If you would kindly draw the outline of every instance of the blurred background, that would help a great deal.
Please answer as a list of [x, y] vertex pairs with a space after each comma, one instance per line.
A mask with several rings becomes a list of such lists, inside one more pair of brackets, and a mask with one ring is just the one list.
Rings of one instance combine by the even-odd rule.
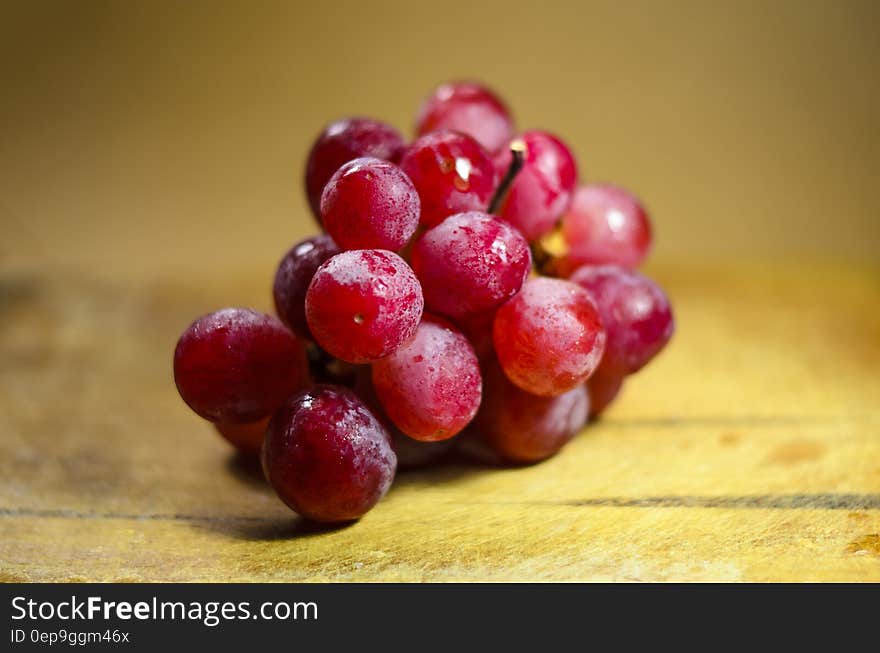
[[0, 259], [5, 266], [28, 262], [126, 279], [234, 274], [244, 268], [267, 279], [289, 243], [315, 230], [301, 187], [306, 153], [317, 132], [331, 119], [356, 114], [382, 118], [411, 134], [413, 116], [423, 97], [439, 82], [464, 77], [485, 80], [507, 99], [521, 128], [540, 127], [557, 132], [574, 147], [584, 179], [614, 181], [642, 195], [654, 219], [657, 237], [653, 261], [784, 258], [875, 263], [880, 239], [878, 184], [880, 174], [880, 3], [873, 1], [735, 1], [483, 2], [448, 0], [442, 3], [337, 0], [331, 2], [5, 2], [0, 10]]

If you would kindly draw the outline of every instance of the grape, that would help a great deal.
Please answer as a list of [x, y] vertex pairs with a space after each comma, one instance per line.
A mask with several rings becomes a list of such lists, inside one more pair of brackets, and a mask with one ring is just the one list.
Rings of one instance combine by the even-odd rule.
[[509, 381], [496, 362], [492, 361], [484, 369], [485, 397], [473, 425], [489, 446], [505, 459], [522, 463], [530, 463], [545, 459], [556, 453], [579, 432], [586, 422], [589, 410], [589, 399], [584, 385], [579, 385], [555, 397], [541, 397], [525, 392]]
[[306, 386], [309, 382], [304, 347], [277, 317], [244, 308], [227, 308], [201, 317], [191, 324], [180, 337], [174, 353], [174, 374], [179, 393], [192, 410], [209, 421], [227, 423], [245, 423], [258, 421], [274, 412], [290, 394]]
[[495, 153], [509, 141], [513, 132], [513, 122], [508, 109], [496, 94], [487, 88], [478, 84], [469, 82], [456, 82], [442, 85], [436, 88], [420, 109], [417, 119], [417, 134], [421, 135], [442, 129], [446, 129], [465, 133], [477, 140], [488, 152]]
[[325, 261], [341, 251], [329, 235], [319, 235], [302, 241], [293, 246], [282, 259], [277, 269], [273, 287], [274, 302], [278, 316], [296, 335], [306, 340], [313, 339], [306, 320], [305, 311], [305, 298], [308, 287], [317, 268]]
[[568, 247], [568, 252], [565, 258], [565, 266], [570, 272], [585, 264], [599, 265], [604, 264], [615, 264], [629, 268], [635, 268], [646, 258], [651, 245], [651, 230], [647, 213], [636, 197], [623, 189], [608, 185], [582, 185], [575, 191], [571, 207], [562, 219], [562, 235]]
[[669, 341], [674, 331], [674, 320], [668, 299], [663, 291], [652, 281], [640, 273], [615, 266], [585, 266], [578, 269], [571, 277], [571, 281], [580, 285], [591, 295], [598, 309], [608, 336], [601, 367], [604, 372], [611, 375], [622, 376], [634, 373], [646, 365]]
[[494, 355], [492, 333], [496, 310], [471, 315], [456, 319], [455, 323], [471, 344], [479, 360], [483, 360]]
[[419, 327], [414, 338], [391, 355], [374, 363], [372, 367], [373, 385], [385, 411], [398, 428], [412, 438], [425, 441], [433, 441], [451, 438], [464, 428], [475, 415], [481, 400], [481, 379], [478, 361], [471, 346], [465, 337], [448, 323], [427, 314]]
[[243, 454], [250, 456], [258, 456], [261, 450], [267, 426], [270, 418], [268, 417], [255, 422], [241, 424], [231, 423], [217, 423], [213, 425], [219, 434]]
[[414, 335], [422, 315], [424, 303], [420, 285], [413, 272], [403, 259], [393, 252], [373, 249], [342, 252], [326, 261], [316, 272], [306, 295], [306, 313], [308, 325], [318, 344], [331, 355], [350, 363], [366, 363], [388, 356]]
[[324, 227], [342, 249], [385, 249], [396, 251], [400, 249], [409, 241], [419, 223], [420, 203], [418, 193], [407, 175], [394, 164], [374, 158], [359, 158], [348, 162], [338, 169], [326, 184], [321, 200], [321, 214]]
[[[557, 221], [569, 208], [577, 179], [576, 163], [568, 147], [554, 135], [538, 131], [529, 131], [518, 138], [524, 146], [524, 163], [512, 184], [498, 211], [499, 216], [518, 228], [529, 241], [535, 240], [553, 229]], [[497, 157], [498, 170], [506, 171], [510, 165], [512, 154], [508, 148]]]
[[600, 368], [587, 380], [587, 388], [590, 399], [590, 418], [595, 418], [605, 410], [613, 401], [617, 396], [622, 387], [623, 381], [623, 376], [611, 374], [605, 372], [600, 363]]
[[490, 311], [517, 293], [531, 270], [531, 256], [528, 244], [521, 234], [508, 224], [487, 214], [475, 211], [451, 216], [423, 234], [413, 249], [412, 266], [422, 285], [427, 308], [454, 319]]
[[289, 399], [273, 417], [269, 425], [263, 450], [263, 468], [268, 481], [285, 503], [302, 516], [321, 522], [339, 522], [357, 519], [367, 512], [385, 495], [393, 480], [397, 462], [388, 433], [360, 399], [350, 390], [335, 386], [316, 386]]
[[493, 339], [498, 359], [507, 377], [522, 389], [533, 394], [544, 396], [560, 395], [585, 382], [598, 366], [605, 344], [606, 336], [597, 311], [588, 294], [576, 285], [565, 280], [542, 277], [528, 280], [519, 294], [498, 309], [493, 326]]
[[375, 391], [372, 381], [370, 370], [367, 366], [360, 366], [358, 370], [357, 379], [354, 386], [354, 391], [369, 408], [390, 434], [398, 462], [398, 469], [408, 469], [422, 467], [432, 464], [442, 458], [453, 449], [456, 438], [430, 442], [415, 440], [400, 431], [386, 413]]
[[315, 217], [320, 219], [320, 201], [325, 184], [342, 165], [353, 159], [367, 156], [397, 162], [405, 144], [403, 138], [398, 131], [386, 123], [366, 118], [349, 118], [332, 123], [323, 130], [313, 145], [309, 154], [306, 169], [305, 182], [308, 198]]
[[461, 212], [475, 210], [485, 210], [491, 200], [496, 184], [495, 165], [480, 145], [472, 138], [464, 134], [447, 131], [440, 131], [427, 134], [418, 139], [405, 150], [400, 162], [401, 169], [409, 176], [417, 190], [421, 201], [421, 224], [430, 227], [437, 225], [450, 215]]

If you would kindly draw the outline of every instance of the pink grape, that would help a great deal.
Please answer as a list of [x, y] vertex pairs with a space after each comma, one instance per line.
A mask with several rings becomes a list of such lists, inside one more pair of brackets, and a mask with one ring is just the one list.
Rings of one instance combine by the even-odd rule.
[[[499, 216], [520, 230], [527, 239], [532, 241], [551, 231], [562, 216], [569, 208], [575, 188], [578, 174], [575, 160], [568, 147], [554, 135], [539, 131], [528, 131], [518, 138], [524, 145], [524, 163], [512, 184], [498, 211]], [[496, 160], [499, 170], [506, 171], [510, 164], [512, 155], [510, 149], [505, 149]]]
[[651, 228], [647, 213], [637, 198], [625, 190], [614, 186], [597, 184], [579, 186], [575, 192], [571, 207], [562, 219], [562, 235], [568, 247], [565, 259], [569, 272], [585, 264], [597, 265], [614, 264], [629, 268], [638, 267], [648, 254], [651, 244]]
[[510, 140], [513, 132], [513, 123], [509, 110], [500, 98], [492, 91], [484, 86], [471, 82], [456, 82], [441, 85], [435, 89], [420, 109], [416, 123], [417, 134], [421, 136], [427, 133], [443, 129], [461, 132], [474, 138], [490, 153], [496, 152]]
[[373, 385], [385, 411], [393, 422], [403, 433], [417, 440], [434, 441], [451, 438], [463, 429], [475, 415], [481, 401], [482, 385], [478, 360], [466, 337], [444, 320], [426, 314], [412, 340], [387, 357], [373, 363], [372, 370]]
[[586, 291], [565, 280], [542, 277], [528, 280], [520, 292], [497, 311], [493, 328], [493, 339], [498, 360], [509, 379], [525, 391], [542, 396], [554, 396], [562, 394], [585, 382], [598, 366], [605, 346], [606, 336], [595, 306]]

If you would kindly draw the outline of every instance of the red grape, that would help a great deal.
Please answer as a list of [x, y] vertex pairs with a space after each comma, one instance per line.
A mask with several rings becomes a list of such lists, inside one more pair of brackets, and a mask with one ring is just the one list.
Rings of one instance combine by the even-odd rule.
[[423, 135], [405, 150], [400, 162], [400, 168], [409, 176], [417, 190], [421, 201], [421, 224], [430, 227], [437, 225], [450, 215], [461, 212], [475, 210], [485, 210], [491, 200], [496, 184], [495, 164], [480, 145], [472, 138], [464, 134], [448, 131], [440, 131]]
[[606, 336], [596, 308], [586, 291], [565, 280], [542, 277], [528, 280], [520, 292], [500, 308], [496, 314], [493, 329], [493, 339], [498, 360], [510, 380], [527, 392], [543, 396], [553, 396], [562, 394], [585, 382], [598, 366], [605, 344]]
[[625, 190], [609, 185], [581, 185], [575, 191], [571, 207], [562, 219], [562, 235], [569, 249], [564, 262], [569, 272], [584, 264], [615, 264], [629, 268], [636, 268], [647, 255], [651, 245], [651, 229], [647, 213], [637, 198]]
[[405, 144], [402, 136], [394, 127], [380, 121], [364, 118], [351, 118], [337, 121], [327, 126], [321, 133], [313, 145], [309, 154], [306, 169], [305, 182], [308, 198], [315, 217], [320, 219], [320, 200], [325, 184], [342, 165], [353, 159], [367, 156], [397, 162]]
[[663, 291], [652, 281], [640, 273], [615, 266], [583, 266], [571, 276], [571, 281], [583, 287], [595, 301], [607, 333], [607, 344], [600, 368], [607, 374], [621, 376], [636, 372], [649, 362], [668, 342], [674, 331], [674, 320], [668, 299]]
[[531, 270], [531, 256], [528, 244], [519, 232], [503, 221], [484, 213], [474, 211], [451, 216], [423, 234], [413, 249], [412, 266], [422, 285], [426, 304], [429, 309], [455, 319], [490, 311], [517, 293]]
[[[530, 242], [552, 230], [560, 217], [568, 210], [576, 184], [578, 174], [575, 160], [568, 147], [554, 135], [539, 131], [528, 131], [518, 138], [524, 143], [524, 165], [515, 178], [498, 211], [499, 216], [516, 226]], [[497, 160], [498, 169], [506, 171], [510, 164], [512, 155], [509, 148], [500, 154]]]
[[374, 158], [359, 158], [348, 162], [338, 169], [326, 184], [321, 200], [321, 214], [324, 227], [342, 249], [385, 249], [395, 251], [400, 249], [409, 241], [419, 223], [420, 203], [418, 194], [411, 181], [403, 171], [394, 164]]
[[421, 287], [413, 272], [403, 259], [393, 252], [373, 249], [342, 252], [326, 261], [316, 272], [306, 295], [306, 313], [308, 325], [318, 344], [331, 355], [350, 363], [366, 363], [388, 356], [414, 335], [422, 315], [424, 304]]
[[329, 235], [319, 235], [302, 241], [293, 246], [282, 259], [277, 269], [273, 287], [274, 302], [278, 316], [298, 336], [307, 340], [313, 339], [306, 320], [305, 311], [305, 298], [308, 287], [317, 268], [326, 260], [341, 251]]
[[585, 386], [581, 384], [562, 394], [552, 397], [542, 397], [527, 393], [509, 381], [496, 362], [492, 361], [484, 370], [485, 397], [473, 425], [489, 446], [504, 458], [515, 462], [528, 463], [542, 460], [556, 453], [581, 430], [587, 420], [589, 409], [589, 400]]
[[470, 82], [456, 82], [442, 85], [436, 88], [420, 109], [417, 119], [417, 134], [421, 135], [442, 129], [446, 129], [465, 133], [477, 140], [488, 152], [495, 153], [509, 141], [513, 132], [513, 123], [509, 110], [497, 95], [486, 87]]
[[370, 368], [361, 365], [358, 369], [357, 379], [354, 386], [354, 391], [369, 408], [390, 434], [398, 462], [398, 469], [402, 469], [422, 467], [437, 461], [451, 451], [457, 438], [427, 442], [413, 439], [400, 431], [386, 413], [377, 395], [372, 381]]
[[282, 500], [297, 513], [315, 521], [338, 522], [357, 519], [371, 509], [389, 489], [395, 474], [396, 458], [389, 435], [378, 420], [352, 391], [338, 386], [318, 386], [290, 398], [273, 417], [269, 425], [263, 450], [263, 466], [267, 479]]
[[243, 454], [251, 456], [259, 455], [263, 442], [268, 423], [271, 418], [267, 417], [259, 421], [241, 424], [231, 423], [215, 423], [214, 427], [221, 436]]
[[199, 415], [214, 422], [231, 423], [255, 422], [271, 414], [292, 393], [306, 386], [309, 382], [304, 347], [278, 318], [248, 309], [228, 308], [200, 317], [184, 331], [177, 344], [174, 357], [174, 372], [176, 384], [182, 398]]
[[372, 367], [373, 385], [385, 411], [397, 427], [407, 435], [417, 440], [434, 441], [453, 437], [469, 423], [478, 409], [481, 398], [481, 379], [478, 360], [466, 337], [445, 321], [426, 315], [414, 338], [391, 355], [374, 363]]
[[611, 374], [605, 372], [600, 363], [600, 368], [587, 380], [587, 388], [590, 399], [590, 417], [595, 418], [607, 408], [617, 396], [623, 385], [623, 376]]

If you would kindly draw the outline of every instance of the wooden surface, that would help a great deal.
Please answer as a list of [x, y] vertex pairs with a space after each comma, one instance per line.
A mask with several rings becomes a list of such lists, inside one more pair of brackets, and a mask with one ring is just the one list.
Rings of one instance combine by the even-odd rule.
[[25, 266], [0, 274], [0, 576], [3, 580], [56, 581], [382, 581], [521, 580], [880, 581], [880, 274], [872, 268], [745, 264], [710, 266], [695, 264], [654, 268], [675, 302], [679, 328], [671, 347], [648, 369], [631, 380], [618, 404], [553, 460], [528, 468], [493, 469], [460, 463], [401, 475], [385, 500], [359, 523], [330, 532], [309, 527], [281, 505], [250, 467], [240, 464], [208, 426], [186, 411], [172, 384], [171, 353], [177, 334], [198, 313], [232, 301], [267, 307], [266, 279], [237, 274], [222, 278], [115, 283], [96, 275], [50, 273]]
[[[879, 3], [872, 0], [583, 1], [540, 3], [446, 1], [443, 11], [406, 0], [314, 2], [82, 2], [5, 2], [0, 20], [0, 523], [0, 577], [9, 580], [880, 580], [880, 291], [877, 171], [880, 167]], [[618, 404], [555, 459], [534, 467], [498, 470], [458, 464], [427, 472], [402, 474], [388, 497], [360, 523], [322, 533], [300, 523], [178, 398], [171, 379], [171, 352], [179, 332], [197, 315], [228, 304], [269, 309], [268, 282], [285, 247], [316, 230], [299, 185], [309, 146], [324, 123], [349, 114], [381, 117], [411, 136], [413, 115], [431, 86], [460, 77], [484, 79], [509, 101], [520, 129], [549, 128], [572, 145], [583, 181], [610, 181], [634, 190], [648, 205], [657, 237], [649, 268], [673, 297], [680, 328], [669, 350], [628, 384]], [[696, 257], [730, 264], [687, 263]]]

